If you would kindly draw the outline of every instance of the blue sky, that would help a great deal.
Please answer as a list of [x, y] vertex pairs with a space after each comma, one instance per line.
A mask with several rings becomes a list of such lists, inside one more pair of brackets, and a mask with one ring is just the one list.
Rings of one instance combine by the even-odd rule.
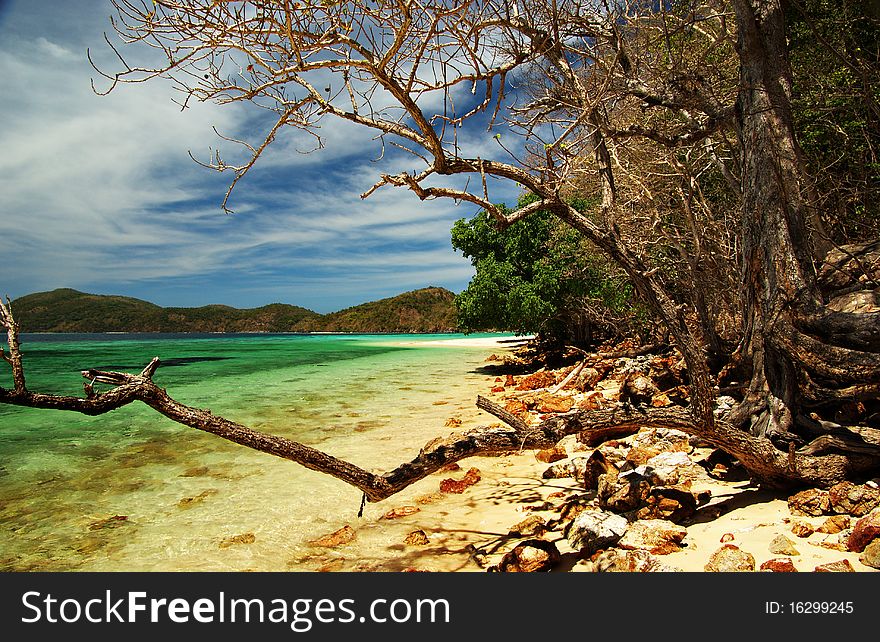
[[[311, 155], [297, 152], [308, 147], [297, 131], [278, 138], [274, 149], [237, 186], [230, 204], [236, 214], [227, 215], [219, 208], [232, 175], [215, 173], [196, 164], [188, 154], [207, 160], [210, 148], [225, 148], [212, 129], [257, 140], [260, 122], [255, 111], [239, 105], [198, 104], [182, 112], [172, 101], [173, 89], [165, 82], [122, 86], [106, 97], [94, 95], [90, 82], [98, 77], [87, 61], [86, 49], [112, 69], [111, 52], [102, 39], [113, 9], [108, 0], [0, 0], [0, 151], [0, 294], [14, 297], [64, 286], [95, 293], [134, 296], [167, 306], [197, 306], [216, 302], [246, 308], [279, 301], [327, 312], [432, 284], [460, 292], [474, 273], [469, 261], [452, 249], [449, 231], [454, 220], [473, 216], [475, 207], [443, 200], [422, 202], [406, 190], [385, 187], [364, 201], [359, 198], [384, 172], [398, 172], [407, 167], [399, 154], [390, 153], [379, 163], [380, 148], [369, 131], [338, 121], [325, 121], [326, 148]], [[516, 186], [502, 184], [491, 200], [510, 203], [516, 199]], [[485, 129], [475, 128], [475, 135], [492, 139]]]

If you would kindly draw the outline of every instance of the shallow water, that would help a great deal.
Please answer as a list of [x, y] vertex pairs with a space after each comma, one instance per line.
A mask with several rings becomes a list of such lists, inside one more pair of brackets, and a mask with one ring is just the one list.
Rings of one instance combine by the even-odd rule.
[[[442, 523], [464, 522], [468, 499], [457, 497], [415, 518], [391, 521], [380, 519], [386, 510], [437, 490], [437, 479], [427, 478], [387, 501], [369, 505], [358, 520], [361, 492], [332, 478], [173, 423], [140, 404], [135, 404], [93, 419], [75, 413], [0, 407], [0, 570], [165, 571], [190, 570], [396, 570], [411, 563], [414, 554], [400, 544], [408, 529], [424, 522], [436, 535], [430, 552], [455, 553], [458, 539]], [[164, 360], [154, 379], [177, 399], [261, 430], [291, 438], [370, 469], [385, 470], [413, 457], [428, 440], [452, 431], [444, 425], [448, 418], [462, 419], [464, 428], [491, 420], [472, 405], [477, 393], [485, 391], [488, 374], [480, 371], [491, 348], [429, 345], [429, 341], [462, 335], [205, 335], [95, 335], [83, 337], [25, 336], [22, 340], [30, 390], [66, 394], [82, 394], [80, 371], [87, 368], [138, 371], [155, 355]], [[357, 539], [340, 550], [321, 549], [308, 542], [346, 524], [356, 528]]]

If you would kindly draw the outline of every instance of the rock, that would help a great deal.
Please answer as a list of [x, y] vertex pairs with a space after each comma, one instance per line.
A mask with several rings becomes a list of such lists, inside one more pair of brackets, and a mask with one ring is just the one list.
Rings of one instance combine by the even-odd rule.
[[656, 393], [651, 399], [650, 405], [653, 407], [667, 407], [673, 405], [673, 402], [666, 393]]
[[801, 554], [799, 552], [795, 547], [793, 542], [783, 535], [778, 535], [770, 542], [769, 549], [771, 553], [779, 555], [796, 556]]
[[349, 543], [356, 538], [356, 532], [348, 525], [346, 525], [335, 531], [310, 542], [313, 545], [332, 548]]
[[880, 505], [880, 490], [866, 485], [859, 485], [844, 481], [831, 487], [828, 492], [831, 509], [834, 513], [850, 515], [860, 517], [865, 515]]
[[617, 546], [622, 549], [635, 550], [646, 550], [655, 555], [664, 555], [681, 550], [681, 543], [688, 533], [686, 529], [667, 520], [653, 520], [638, 520], [631, 524], [622, 538], [618, 541]]
[[491, 388], [490, 392], [494, 394], [495, 393], [500, 393], [505, 392], [505, 388], [502, 386], [496, 386]]
[[578, 409], [587, 410], [596, 410], [602, 408], [606, 402], [605, 396], [600, 392], [592, 392], [587, 395], [576, 404]]
[[857, 552], [862, 552], [869, 543], [880, 536], [880, 508], [875, 510], [858, 520], [854, 526], [852, 532], [849, 536], [847, 542], [847, 546], [850, 551]]
[[454, 428], [462, 426], [462, 420], [454, 417], [450, 417], [445, 421], [444, 426], [447, 427], [452, 427]]
[[860, 562], [865, 565], [876, 569], [880, 569], [880, 539], [876, 539], [869, 543], [865, 548], [862, 554], [859, 558]]
[[826, 519], [820, 527], [815, 531], [826, 534], [834, 534], [839, 533], [850, 527], [850, 517], [843, 515], [835, 515]]
[[806, 538], [813, 534], [815, 530], [812, 525], [803, 521], [797, 520], [792, 523], [791, 532], [800, 538]]
[[602, 475], [608, 474], [615, 478], [617, 477], [618, 471], [614, 464], [609, 461], [602, 451], [597, 449], [586, 459], [583, 480], [585, 490], [593, 490], [598, 487], [599, 479]]
[[573, 519], [582, 512], [593, 507], [581, 499], [576, 499], [576, 500], [565, 503], [560, 512], [560, 521], [565, 522], [569, 521]]
[[649, 482], [643, 476], [631, 471], [620, 475], [608, 474], [600, 476], [597, 491], [598, 506], [617, 512], [625, 512], [636, 509], [646, 500], [651, 489]]
[[666, 519], [678, 523], [689, 518], [696, 512], [697, 504], [697, 499], [689, 490], [683, 487], [656, 487], [651, 488], [643, 506], [638, 509], [636, 516], [640, 519]]
[[456, 462], [451, 462], [444, 465], [439, 469], [438, 468], [438, 472], [456, 472], [461, 470], [461, 466]]
[[733, 534], [729, 533], [724, 533], [720, 539], [720, 543], [726, 543], [734, 540], [735, 539]]
[[589, 555], [600, 549], [616, 543], [626, 532], [629, 522], [623, 517], [606, 511], [591, 509], [586, 509], [579, 513], [565, 528], [565, 536], [572, 548], [584, 554]]
[[316, 572], [324, 573], [341, 571], [344, 566], [345, 562], [345, 558], [335, 558], [318, 568]]
[[755, 570], [755, 560], [752, 555], [731, 544], [726, 544], [712, 554], [708, 562], [704, 567], [705, 572], [750, 572]]
[[522, 400], [510, 400], [505, 405], [505, 410], [522, 419], [527, 419], [529, 415], [529, 408]]
[[630, 462], [636, 466], [643, 465], [650, 459], [658, 455], [663, 451], [659, 448], [654, 446], [640, 445], [636, 445], [629, 450], [626, 455], [626, 461]]
[[395, 508], [390, 510], [383, 515], [383, 519], [395, 519], [411, 515], [421, 510], [416, 506], [408, 505]]
[[554, 447], [547, 449], [541, 450], [536, 453], [535, 458], [539, 461], [546, 463], [551, 463], [565, 459], [569, 456], [563, 448]]
[[838, 312], [866, 314], [880, 312], [880, 299], [876, 290], [860, 290], [854, 292], [832, 298], [827, 304], [827, 308]]
[[450, 493], [461, 494], [469, 487], [480, 481], [481, 474], [478, 468], [470, 468], [461, 480], [455, 480], [450, 478], [440, 481], [440, 491], [444, 493]]
[[507, 387], [515, 386], [516, 382], [512, 374], [507, 374], [504, 382], [504, 386]]
[[548, 530], [545, 520], [539, 516], [532, 515], [513, 526], [509, 529], [508, 535], [513, 536], [539, 536]]
[[816, 566], [814, 570], [816, 572], [855, 572], [855, 570], [847, 559], [844, 559], [839, 561]]
[[665, 564], [646, 550], [626, 550], [610, 549], [598, 555], [592, 562], [593, 571], [599, 572], [680, 572], [681, 569]]
[[555, 377], [552, 373], [545, 371], [540, 371], [524, 377], [520, 381], [520, 383], [516, 386], [515, 390], [536, 390], [553, 386], [556, 382]]
[[688, 481], [706, 478], [705, 470], [700, 466], [692, 461], [685, 452], [677, 451], [666, 451], [648, 459], [645, 464], [645, 472], [641, 473], [654, 485], [671, 486]]
[[574, 406], [574, 398], [566, 396], [544, 395], [539, 400], [537, 408], [539, 412], [546, 413], [561, 413], [568, 412]]
[[586, 467], [587, 458], [579, 457], [566, 462], [554, 465], [545, 470], [542, 476], [545, 479], [559, 479], [566, 478], [583, 479]]
[[559, 552], [554, 543], [538, 539], [531, 539], [522, 542], [503, 557], [497, 568], [501, 572], [547, 572], [560, 561], [561, 557]]
[[562, 438], [556, 445], [556, 447], [564, 449], [569, 456], [578, 453], [588, 452], [591, 450], [585, 445], [579, 442], [576, 433]]
[[792, 515], [801, 516], [821, 516], [830, 512], [831, 506], [828, 492], [820, 489], [807, 489], [789, 497], [788, 500], [788, 506]]
[[771, 559], [761, 564], [760, 569], [761, 571], [780, 572], [798, 572], [790, 558], [783, 558]]
[[430, 543], [429, 539], [426, 533], [422, 530], [416, 530], [409, 533], [405, 538], [404, 543], [408, 545], [422, 546]]
[[621, 401], [628, 402], [636, 406], [641, 405], [650, 404], [652, 397], [660, 392], [659, 388], [655, 385], [653, 381], [645, 375], [635, 373], [631, 375], [627, 375], [621, 387], [621, 393], [620, 397]]
[[92, 531], [118, 528], [129, 523], [128, 520], [128, 516], [124, 515], [115, 515], [94, 521], [89, 524], [88, 530]]
[[178, 507], [183, 509], [187, 509], [202, 502], [209, 497], [217, 494], [219, 490], [211, 488], [203, 491], [195, 496], [189, 497], [185, 497], [179, 500]]
[[251, 544], [256, 540], [255, 534], [251, 532], [245, 533], [225, 538], [219, 543], [219, 548], [224, 549], [239, 544]]
[[445, 499], [445, 494], [437, 492], [439, 493], [434, 493], [422, 495], [415, 498], [415, 502], [420, 505], [425, 505], [437, 502]]

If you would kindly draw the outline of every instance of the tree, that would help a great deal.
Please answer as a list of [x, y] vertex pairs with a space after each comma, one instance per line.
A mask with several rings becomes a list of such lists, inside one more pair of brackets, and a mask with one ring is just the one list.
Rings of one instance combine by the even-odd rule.
[[[628, 331], [637, 331], [631, 286], [614, 272], [577, 232], [546, 211], [540, 211], [499, 230], [484, 209], [468, 221], [460, 218], [452, 228], [452, 245], [472, 261], [476, 273], [467, 288], [456, 297], [459, 326], [467, 332], [480, 330], [509, 329], [521, 334], [536, 333], [546, 344], [562, 346], [568, 344], [585, 347], [611, 337], [621, 337]], [[517, 206], [528, 205], [529, 197], [522, 197]], [[502, 204], [499, 209], [507, 215], [511, 212]]]
[[[817, 274], [829, 242], [795, 130], [792, 109], [792, 80], [782, 0], [677, 0], [662, 4], [645, 0], [443, 0], [263, 1], [161, 0], [148, 4], [118, 0], [115, 27], [125, 46], [145, 45], [156, 49], [165, 62], [153, 68], [130, 66], [120, 51], [121, 71], [108, 75], [111, 91], [121, 84], [170, 77], [187, 101], [253, 102], [275, 116], [261, 143], [244, 143], [249, 161], [231, 166], [216, 156], [209, 166], [235, 174], [225, 200], [283, 127], [293, 126], [318, 136], [317, 124], [333, 116], [373, 129], [384, 142], [410, 153], [420, 169], [381, 177], [363, 197], [384, 186], [406, 187], [422, 199], [451, 198], [478, 206], [504, 227], [542, 211], [550, 212], [596, 246], [625, 273], [641, 300], [665, 326], [687, 364], [691, 409], [583, 413], [577, 421], [543, 425], [536, 432], [497, 409], [510, 431], [485, 430], [429, 445], [414, 461], [380, 477], [302, 445], [267, 436], [175, 402], [149, 380], [154, 364], [139, 375], [89, 372], [87, 376], [116, 388], [80, 399], [48, 397], [27, 391], [12, 314], [5, 310], [15, 388], [0, 390], [2, 402], [96, 413], [138, 399], [178, 421], [332, 474], [363, 489], [369, 500], [381, 499], [450, 460], [500, 447], [527, 445], [615, 422], [672, 426], [696, 435], [736, 457], [756, 480], [770, 486], [823, 485], [878, 469], [880, 449], [874, 428], [830, 421], [840, 404], [874, 400], [880, 390], [880, 315], [828, 308]], [[516, 181], [534, 200], [510, 212], [496, 205], [488, 193], [496, 180]], [[712, 280], [738, 283], [732, 352]], [[468, 154], [463, 134], [477, 120], [499, 130], [496, 152]], [[716, 417], [716, 388], [722, 380], [739, 395], [739, 405]], [[571, 192], [596, 194], [598, 205], [586, 214], [571, 204]], [[709, 198], [704, 190], [709, 174], [716, 176], [720, 199]], [[665, 269], [669, 257], [677, 254], [681, 275]], [[718, 212], [717, 202], [735, 203], [735, 212]]]

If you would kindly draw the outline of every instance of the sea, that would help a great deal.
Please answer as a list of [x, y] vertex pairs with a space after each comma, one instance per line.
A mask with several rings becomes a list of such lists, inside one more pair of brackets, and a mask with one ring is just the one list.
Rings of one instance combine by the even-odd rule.
[[[135, 403], [101, 416], [0, 405], [0, 571], [398, 571], [433, 559], [437, 570], [455, 570], [466, 563], [468, 511], [474, 508], [463, 495], [439, 499], [436, 474], [380, 503], [368, 503], [359, 518], [362, 493], [337, 479], [169, 421], [143, 404]], [[26, 334], [21, 337], [28, 387], [35, 392], [81, 395], [85, 368], [138, 372], [156, 355], [163, 363], [153, 378], [177, 400], [260, 430], [304, 443], [373, 471], [383, 472], [413, 458], [428, 441], [458, 429], [489, 424], [494, 419], [475, 408], [474, 401], [494, 379], [487, 359], [494, 350], [484, 342], [460, 341], [465, 335], [131, 334]], [[340, 547], [317, 546], [313, 541], [348, 525], [356, 537]], [[397, 521], [383, 515], [400, 504], [418, 506], [422, 512]], [[413, 529], [425, 531], [432, 543], [421, 548], [402, 544]], [[513, 342], [513, 335], [475, 334], [466, 339], [497, 338]], [[11, 372], [1, 363], [0, 382], [11, 387]], [[415, 501], [432, 495], [437, 505]]]

